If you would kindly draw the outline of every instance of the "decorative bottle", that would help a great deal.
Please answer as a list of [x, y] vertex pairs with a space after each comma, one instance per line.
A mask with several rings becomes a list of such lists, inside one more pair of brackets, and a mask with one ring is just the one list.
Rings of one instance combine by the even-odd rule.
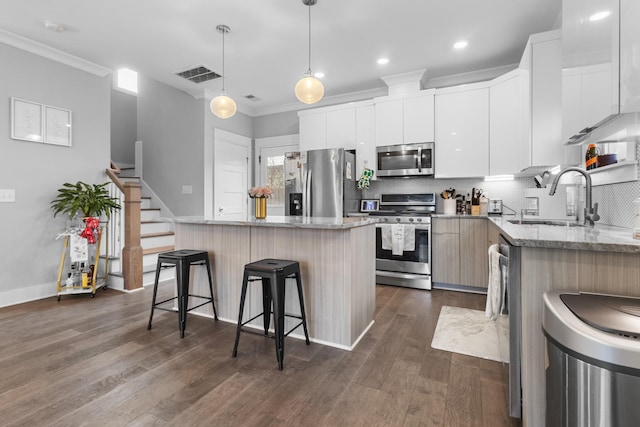
[[594, 144], [589, 144], [585, 157], [585, 166], [586, 170], [591, 170], [596, 168], [597, 157], [599, 153], [599, 151], [596, 145]]

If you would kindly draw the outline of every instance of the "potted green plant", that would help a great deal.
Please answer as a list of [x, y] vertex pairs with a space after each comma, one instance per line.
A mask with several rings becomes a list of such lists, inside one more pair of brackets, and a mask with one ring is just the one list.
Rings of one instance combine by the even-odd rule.
[[64, 183], [62, 187], [58, 189], [58, 197], [50, 203], [54, 212], [54, 217], [59, 213], [67, 213], [72, 219], [80, 212], [85, 218], [90, 217], [99, 217], [103, 214], [109, 219], [112, 211], [120, 209], [121, 207], [117, 199], [110, 197], [107, 187], [109, 182], [92, 185], [79, 181], [74, 184], [68, 183]]

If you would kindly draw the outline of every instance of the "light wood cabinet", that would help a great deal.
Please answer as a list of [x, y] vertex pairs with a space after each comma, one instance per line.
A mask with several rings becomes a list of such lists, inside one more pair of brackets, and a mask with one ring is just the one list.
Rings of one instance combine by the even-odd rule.
[[427, 142], [431, 142], [435, 140], [434, 109], [434, 88], [399, 97], [380, 97], [374, 99], [375, 109], [375, 125], [376, 145], [381, 146]]
[[432, 225], [432, 281], [439, 283], [487, 288], [488, 267], [488, 260], [487, 251], [488, 247], [487, 226], [487, 220], [483, 218], [433, 218]]
[[457, 218], [433, 218], [432, 225], [432, 281], [440, 283], [460, 284], [460, 220]]
[[435, 178], [442, 178], [479, 177], [489, 175], [489, 83], [485, 82], [437, 90], [435, 98], [435, 121], [436, 125], [435, 162]]
[[487, 228], [488, 224], [486, 219], [460, 219], [460, 283], [465, 285], [486, 288], [488, 285], [488, 251]]

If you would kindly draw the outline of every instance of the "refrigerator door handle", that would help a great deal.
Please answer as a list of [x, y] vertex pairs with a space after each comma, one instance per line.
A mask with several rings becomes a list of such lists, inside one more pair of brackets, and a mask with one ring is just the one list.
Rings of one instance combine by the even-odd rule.
[[303, 216], [309, 217], [312, 216], [311, 207], [310, 205], [311, 201], [311, 189], [312, 171], [308, 170], [306, 173], [306, 178], [304, 194], [303, 199], [304, 197], [303, 208]]
[[422, 147], [418, 147], [417, 164], [418, 172], [421, 173], [422, 171]]

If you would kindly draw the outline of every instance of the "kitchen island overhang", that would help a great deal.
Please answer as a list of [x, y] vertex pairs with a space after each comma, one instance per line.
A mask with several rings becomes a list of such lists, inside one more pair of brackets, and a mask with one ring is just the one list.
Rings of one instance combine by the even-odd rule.
[[[372, 325], [375, 306], [375, 220], [362, 217], [350, 218], [298, 217], [273, 216], [260, 221], [252, 218], [223, 220], [204, 217], [191, 217], [163, 218], [158, 221], [175, 223], [175, 248], [206, 250], [209, 254], [214, 276], [214, 292], [220, 320], [237, 323], [243, 273], [245, 264], [265, 258], [274, 258], [298, 261], [301, 269], [305, 304], [310, 338], [314, 342], [351, 351]], [[245, 307], [244, 320], [262, 312], [262, 295], [260, 285], [250, 286]], [[193, 273], [192, 294], [200, 295], [207, 292], [206, 274], [196, 269]], [[294, 285], [288, 284], [284, 311], [298, 315], [297, 293]], [[211, 307], [202, 307], [191, 312], [212, 317]], [[262, 322], [259, 317], [250, 325], [261, 329]], [[291, 336], [303, 338], [297, 330]]]

